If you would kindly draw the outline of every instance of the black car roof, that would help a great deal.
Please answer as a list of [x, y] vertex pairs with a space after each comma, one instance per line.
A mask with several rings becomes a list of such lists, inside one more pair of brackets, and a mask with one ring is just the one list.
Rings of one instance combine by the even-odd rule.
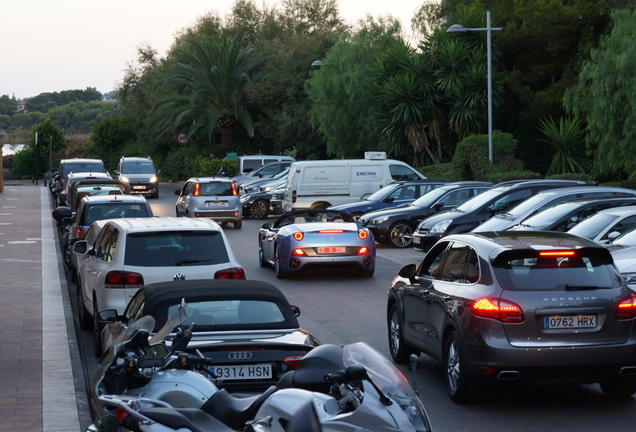
[[494, 185], [492, 189], [503, 188], [518, 188], [526, 186], [533, 186], [537, 185], [541, 186], [550, 185], [554, 185], [557, 187], [571, 186], [584, 185], [595, 185], [598, 183], [589, 181], [577, 180], [570, 180], [548, 179], [531, 179], [527, 180], [516, 180], [501, 182]]
[[[267, 328], [298, 328], [299, 324], [292, 312], [288, 301], [279, 289], [266, 282], [250, 280], [233, 280], [206, 279], [202, 280], [195, 280], [160, 282], [146, 285], [139, 289], [144, 292], [145, 298], [144, 311], [146, 315], [150, 310], [156, 321], [155, 329], [161, 328], [165, 322], [167, 313], [154, 315], [156, 311], [165, 310], [169, 307], [179, 303], [183, 297], [187, 302], [226, 300], [255, 300], [272, 302], [280, 305], [285, 318], [285, 322], [268, 325]], [[249, 325], [242, 325], [241, 328], [254, 328]], [[201, 328], [195, 326], [195, 330], [206, 330]], [[219, 330], [222, 326], [216, 326]]]

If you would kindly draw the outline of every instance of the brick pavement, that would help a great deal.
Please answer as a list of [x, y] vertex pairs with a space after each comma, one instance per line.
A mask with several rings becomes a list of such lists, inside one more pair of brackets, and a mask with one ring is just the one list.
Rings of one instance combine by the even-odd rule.
[[53, 222], [51, 218], [47, 188], [34, 185], [17, 185], [7, 182], [0, 197], [0, 431], [44, 431], [48, 432], [65, 431], [80, 431], [80, 425], [74, 375], [81, 376], [81, 372], [71, 370], [82, 365], [71, 359], [78, 357], [72, 351], [73, 341], [66, 332], [73, 331], [72, 316], [64, 310], [64, 299]]

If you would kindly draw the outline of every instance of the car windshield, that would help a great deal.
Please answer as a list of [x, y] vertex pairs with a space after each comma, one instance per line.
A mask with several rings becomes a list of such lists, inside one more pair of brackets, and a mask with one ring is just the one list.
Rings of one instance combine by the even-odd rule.
[[147, 233], [128, 233], [125, 250], [125, 265], [147, 267], [212, 265], [229, 262], [226, 245], [220, 232], [216, 231], [163, 231]]
[[364, 198], [363, 199], [363, 200], [368, 201], [380, 201], [384, 198], [390, 193], [398, 187], [397, 185], [387, 185], [374, 193]]
[[496, 257], [493, 263], [495, 274], [500, 284], [508, 290], [519, 291], [586, 291], [598, 289], [618, 288], [622, 285], [621, 276], [612, 265], [612, 259], [607, 250], [603, 249], [588, 248], [574, 251], [552, 251], [548, 253], [532, 251], [513, 251], [505, 252]]
[[601, 213], [597, 213], [581, 222], [568, 231], [569, 233], [590, 239], [594, 239], [599, 233], [610, 225], [613, 221], [617, 219], [616, 215]]
[[155, 169], [153, 163], [150, 161], [123, 161], [121, 168], [121, 174], [155, 174]]
[[65, 177], [67, 175], [72, 172], [103, 172], [104, 170], [103, 164], [100, 162], [69, 162], [63, 164], [63, 172], [60, 174]]
[[480, 194], [470, 199], [461, 205], [456, 208], [456, 210], [465, 213], [469, 213], [474, 211], [487, 204], [491, 201], [499, 197], [502, 193], [502, 189], [491, 189]]
[[440, 198], [450, 191], [454, 190], [456, 189], [446, 189], [448, 188], [441, 188], [433, 189], [433, 190], [425, 194], [411, 203], [410, 205], [415, 206], [426, 208], [431, 206], [434, 203]]
[[103, 203], [87, 205], [82, 213], [79, 223], [83, 226], [87, 226], [98, 220], [135, 217], [152, 217], [153, 215], [147, 204], [117, 202], [119, 203]]
[[515, 206], [507, 210], [506, 213], [500, 214], [495, 215], [495, 217], [504, 217], [514, 219], [522, 216], [534, 210], [545, 201], [545, 196], [540, 194], [539, 195], [535, 195], [521, 202]]
[[[195, 329], [199, 326], [204, 326], [209, 330], [214, 330], [209, 328], [211, 326], [222, 326], [235, 325], [239, 326], [247, 324], [264, 324], [263, 328], [268, 328], [267, 324], [278, 324], [284, 322], [285, 318], [278, 304], [269, 301], [253, 300], [240, 300], [188, 301], [188, 307], [194, 310], [194, 314], [183, 322], [186, 327], [193, 323], [195, 324]], [[180, 305], [176, 304], [168, 308], [167, 315], [170, 315]]]
[[294, 212], [283, 215], [277, 219], [274, 225], [275, 228], [280, 228], [292, 224], [326, 222], [354, 222], [351, 216], [344, 212], [325, 210], [309, 210], [307, 211]]
[[538, 229], [542, 229], [551, 226], [572, 211], [576, 210], [581, 204], [577, 202], [566, 202], [547, 209], [522, 221], [522, 225], [523, 225]]

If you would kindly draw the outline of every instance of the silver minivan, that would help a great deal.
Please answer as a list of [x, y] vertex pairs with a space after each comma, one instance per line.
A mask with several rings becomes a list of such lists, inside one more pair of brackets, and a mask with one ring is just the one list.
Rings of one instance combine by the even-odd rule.
[[222, 223], [233, 223], [234, 229], [240, 229], [242, 225], [242, 207], [237, 187], [231, 179], [224, 177], [194, 177], [187, 180], [182, 189], [174, 191], [177, 196], [176, 217], [207, 218]]

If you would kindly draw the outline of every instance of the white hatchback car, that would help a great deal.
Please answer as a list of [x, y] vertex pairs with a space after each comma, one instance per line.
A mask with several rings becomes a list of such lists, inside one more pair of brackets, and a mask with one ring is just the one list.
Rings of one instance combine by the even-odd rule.
[[141, 286], [151, 283], [175, 280], [212, 279], [245, 279], [245, 271], [235, 258], [224, 232], [217, 223], [206, 218], [185, 218], [157, 217], [153, 218], [128, 218], [107, 220], [91, 248], [86, 241], [75, 242], [74, 253], [86, 256], [79, 264], [77, 278], [78, 312], [81, 329], [88, 330], [93, 325], [95, 348], [96, 355], [101, 355], [101, 330], [97, 322], [97, 313], [104, 309], [116, 309], [120, 315], [132, 297]]

